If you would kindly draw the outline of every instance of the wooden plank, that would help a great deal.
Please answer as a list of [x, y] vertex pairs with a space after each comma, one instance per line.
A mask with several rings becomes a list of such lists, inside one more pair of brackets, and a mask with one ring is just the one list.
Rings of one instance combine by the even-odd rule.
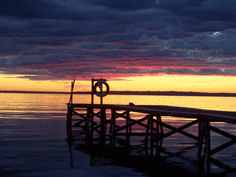
[[125, 110], [135, 112], [145, 113], [149, 114], [165, 116], [170, 116], [188, 118], [202, 118], [208, 121], [212, 121], [225, 122], [236, 124], [236, 112], [219, 111], [205, 110], [192, 108], [188, 108], [169, 106], [147, 106], [139, 105], [141, 106], [134, 105], [136, 106], [126, 105], [110, 105], [102, 104], [104, 105], [92, 104], [73, 104], [70, 106], [79, 108], [77, 107], [85, 108], [83, 107], [92, 108], [102, 108], [106, 109]]

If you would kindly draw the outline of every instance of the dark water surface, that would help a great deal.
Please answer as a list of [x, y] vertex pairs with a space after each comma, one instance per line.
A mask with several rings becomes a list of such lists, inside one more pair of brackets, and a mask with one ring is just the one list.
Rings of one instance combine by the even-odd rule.
[[[37, 177], [44, 176], [97, 176], [117, 177], [124, 176], [165, 176], [172, 173], [183, 176], [198, 175], [197, 152], [196, 142], [186, 137], [176, 134], [164, 140], [163, 145], [164, 150], [161, 154], [161, 157], [149, 158], [145, 157], [141, 144], [134, 147], [130, 157], [123, 153], [112, 154], [112, 158], [108, 151], [96, 147], [95, 152], [78, 145], [69, 146], [66, 141], [66, 104], [70, 96], [66, 95], [46, 94], [5, 94], [0, 94], [1, 98], [0, 115], [0, 176], [8, 177], [15, 176], [33, 176]], [[192, 107], [193, 98], [165, 97], [154, 97], [146, 96], [141, 97], [133, 96], [122, 96], [117, 99], [112, 98], [108, 98], [106, 102], [113, 103], [111, 100], [115, 100], [115, 104], [128, 104], [130, 100], [136, 104], [165, 104], [176, 106], [184, 106], [184, 101]], [[223, 176], [236, 176], [235, 170], [231, 171], [227, 169], [229, 166], [232, 170], [236, 168], [236, 151], [234, 145], [218, 153], [213, 157], [219, 163], [226, 167], [221, 168], [214, 164], [211, 164], [211, 171], [214, 175]], [[205, 98], [204, 104], [195, 104], [195, 107], [209, 109], [216, 108], [220, 110], [226, 110], [234, 111], [235, 98]], [[212, 134], [212, 147], [228, 140], [216, 134]], [[229, 124], [215, 123], [219, 127], [227, 130], [232, 133], [235, 133], [235, 126]], [[167, 117], [163, 121], [175, 124], [181, 124], [182, 119], [174, 119]], [[89, 103], [90, 97], [82, 96], [74, 99], [78, 102], [82, 102]], [[188, 131], [196, 133], [197, 127], [193, 127]], [[204, 98], [196, 98], [201, 103]]]

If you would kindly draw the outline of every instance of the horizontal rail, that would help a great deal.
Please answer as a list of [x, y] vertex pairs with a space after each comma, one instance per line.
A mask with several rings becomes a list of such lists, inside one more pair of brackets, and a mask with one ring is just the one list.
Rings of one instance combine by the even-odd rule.
[[125, 110], [127, 111], [145, 113], [154, 115], [165, 116], [170, 116], [188, 118], [194, 118], [203, 119], [210, 122], [223, 122], [236, 124], [236, 112], [223, 111], [207, 110], [193, 108], [189, 108], [170, 106], [161, 106], [133, 105], [120, 105], [102, 104], [104, 105], [98, 104], [69, 104], [70, 107], [75, 108], [90, 108], [97, 109], [95, 108], [102, 109]]

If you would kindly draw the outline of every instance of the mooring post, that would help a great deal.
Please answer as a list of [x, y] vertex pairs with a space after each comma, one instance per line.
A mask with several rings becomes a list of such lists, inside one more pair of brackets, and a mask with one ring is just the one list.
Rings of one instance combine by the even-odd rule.
[[94, 110], [95, 109], [91, 108], [90, 119], [89, 123], [90, 121], [90, 143], [92, 144], [93, 143], [93, 139], [94, 127]]
[[153, 156], [153, 146], [154, 142], [153, 137], [153, 115], [149, 115], [150, 121], [150, 155]]
[[91, 104], [94, 104], [94, 87], [93, 89], [94, 85], [94, 78], [92, 78], [91, 83]]
[[86, 144], [90, 144], [93, 140], [92, 141], [93, 135], [92, 137], [93, 133], [92, 130], [93, 132], [92, 118], [93, 114], [92, 116], [92, 110], [91, 108], [87, 108], [87, 112], [85, 126], [85, 136]]
[[110, 146], [113, 147], [115, 146], [115, 121], [116, 117], [115, 116], [116, 112], [113, 108], [111, 111], [112, 114], [110, 124], [110, 134], [109, 132], [110, 136]]
[[211, 148], [210, 133], [210, 125], [209, 121], [206, 121], [206, 148], [207, 160], [206, 164], [207, 162], [207, 172], [209, 175], [210, 171], [210, 166], [211, 152]]
[[150, 125], [150, 120], [149, 115], [146, 116], [147, 120], [147, 123], [145, 137], [145, 151], [147, 157], [148, 155], [148, 140]]
[[72, 127], [72, 117], [73, 109], [72, 105], [73, 101], [73, 91], [75, 82], [75, 78], [71, 83], [71, 93], [69, 102], [67, 108], [67, 132], [68, 142], [71, 143], [73, 142]]
[[67, 134], [68, 142], [71, 143], [73, 142], [72, 127], [72, 116], [73, 108], [70, 103], [69, 105], [68, 103], [67, 118]]
[[163, 128], [161, 120], [161, 115], [157, 115], [156, 118], [156, 127], [157, 131], [156, 136], [156, 154], [159, 155], [160, 155], [160, 147], [162, 146], [162, 142]]
[[101, 109], [101, 116], [100, 120], [101, 118], [100, 129], [100, 142], [101, 144], [105, 144], [106, 132], [106, 109], [102, 108]]
[[[206, 156], [206, 167], [207, 173], [210, 173], [210, 162], [211, 154], [210, 149], [211, 151], [210, 145], [211, 147], [210, 140], [210, 125], [209, 121], [207, 121], [203, 119], [199, 119], [199, 134], [198, 151], [198, 156], [199, 166], [203, 168], [202, 170], [204, 171], [204, 160]], [[203, 143], [203, 139], [205, 139], [205, 147], [203, 152], [202, 154]]]
[[131, 127], [130, 122], [131, 124], [130, 119], [130, 112], [126, 110], [126, 146], [129, 147], [130, 145], [130, 141]]

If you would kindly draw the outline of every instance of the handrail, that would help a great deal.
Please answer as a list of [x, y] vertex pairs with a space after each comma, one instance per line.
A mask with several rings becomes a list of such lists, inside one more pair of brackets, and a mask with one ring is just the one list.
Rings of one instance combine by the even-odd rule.
[[154, 106], [136, 105], [123, 105], [103, 104], [104, 105], [98, 104], [71, 104], [69, 105], [73, 108], [79, 107], [88, 108], [92, 108], [96, 109], [97, 108], [101, 109], [101, 108], [105, 109], [124, 110], [135, 112], [146, 113], [155, 115], [166, 116], [170, 116], [188, 118], [194, 118], [203, 119], [207, 121], [214, 122], [223, 122], [236, 124], [236, 112], [222, 111], [208, 110], [193, 108], [178, 107], [172, 106], [158, 106], [152, 105]]

